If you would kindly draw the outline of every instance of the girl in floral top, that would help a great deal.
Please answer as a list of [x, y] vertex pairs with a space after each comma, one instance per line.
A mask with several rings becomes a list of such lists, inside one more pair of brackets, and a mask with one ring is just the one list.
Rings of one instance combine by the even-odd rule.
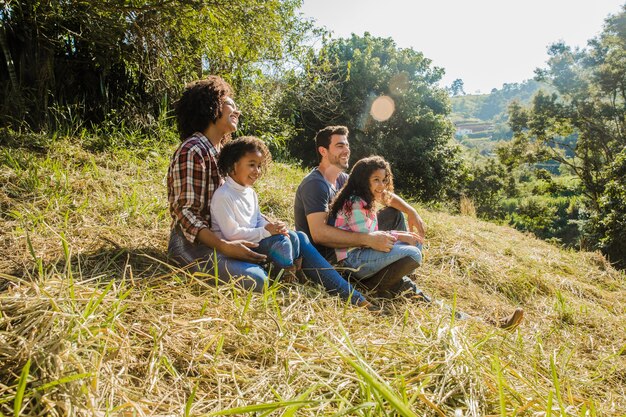
[[[393, 178], [389, 164], [381, 156], [373, 156], [360, 160], [355, 164], [345, 185], [339, 192], [331, 204], [330, 211], [330, 216], [335, 218], [335, 227], [348, 231], [369, 233], [378, 230], [376, 211], [386, 205], [393, 190]], [[354, 275], [361, 279], [368, 278], [388, 265], [398, 260], [408, 256], [414, 259], [420, 265], [422, 261], [422, 238], [416, 233], [405, 231], [389, 231], [396, 241], [390, 252], [383, 252], [365, 247], [357, 247], [336, 249], [337, 261], [342, 263], [346, 267], [355, 270]]]

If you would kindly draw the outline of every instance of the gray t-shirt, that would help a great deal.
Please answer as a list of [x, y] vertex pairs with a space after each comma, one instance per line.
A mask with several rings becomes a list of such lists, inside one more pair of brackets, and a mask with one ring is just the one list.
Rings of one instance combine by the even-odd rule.
[[[327, 212], [330, 203], [339, 189], [344, 185], [348, 178], [348, 174], [341, 172], [338, 178], [336, 184], [332, 184], [327, 181], [316, 167], [303, 179], [295, 194], [294, 211], [295, 226], [296, 230], [306, 233], [311, 241], [321, 254], [327, 259], [331, 261], [335, 261], [335, 250], [321, 245], [314, 244], [310, 231], [307, 219], [308, 214], [321, 212]], [[328, 217], [327, 224], [334, 226], [335, 219]]]

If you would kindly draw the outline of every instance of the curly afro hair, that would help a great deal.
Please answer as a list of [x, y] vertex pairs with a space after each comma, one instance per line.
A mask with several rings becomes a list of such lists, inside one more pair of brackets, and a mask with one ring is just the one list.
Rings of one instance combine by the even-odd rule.
[[233, 91], [230, 85], [219, 76], [210, 76], [205, 79], [195, 81], [187, 84], [180, 99], [175, 104], [175, 112], [177, 120], [177, 124], [181, 140], [184, 140], [196, 132], [202, 132], [208, 127], [210, 123], [215, 123], [222, 114], [222, 105], [226, 97], [233, 96]]

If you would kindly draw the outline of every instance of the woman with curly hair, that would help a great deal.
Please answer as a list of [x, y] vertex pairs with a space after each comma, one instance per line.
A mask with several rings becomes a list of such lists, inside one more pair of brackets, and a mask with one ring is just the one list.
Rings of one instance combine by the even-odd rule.
[[[168, 255], [174, 262], [192, 272], [202, 271], [212, 273], [217, 269], [218, 280], [223, 283], [234, 279], [245, 288], [262, 292], [269, 275], [260, 265], [268, 257], [254, 250], [259, 245], [246, 238], [227, 239], [211, 230], [211, 203], [215, 192], [225, 183], [218, 167], [218, 157], [232, 134], [237, 130], [240, 113], [234, 101], [232, 88], [221, 77], [211, 76], [188, 84], [175, 108], [177, 123], [182, 142], [172, 156], [167, 177], [169, 209], [172, 219]], [[300, 251], [303, 258], [303, 270], [309, 280], [322, 284], [329, 293], [336, 294], [356, 305], [376, 309], [342, 277], [333, 268], [317, 251], [307, 238], [300, 242]], [[273, 223], [269, 231], [283, 231], [284, 225]]]

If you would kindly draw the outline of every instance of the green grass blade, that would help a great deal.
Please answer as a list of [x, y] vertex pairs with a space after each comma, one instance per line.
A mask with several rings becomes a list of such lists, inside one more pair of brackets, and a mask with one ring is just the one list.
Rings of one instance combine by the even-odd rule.
[[185, 417], [187, 417], [191, 415], [191, 408], [193, 404], [198, 386], [198, 384], [196, 384], [185, 404]]
[[97, 308], [101, 303], [104, 298], [110, 291], [115, 281], [111, 280], [96, 300], [91, 299], [88, 303], [83, 314], [83, 319], [87, 319]]
[[[281, 417], [291, 417], [295, 416], [297, 411], [304, 407], [307, 404], [296, 404], [298, 405], [287, 406]], [[315, 384], [312, 386], [303, 393], [297, 397], [296, 401], [306, 401], [310, 395], [314, 390], [318, 388], [318, 384]]]
[[29, 358], [25, 365], [22, 369], [20, 377], [18, 381], [17, 389], [14, 401], [14, 417], [19, 417], [22, 406], [25, 391], [30, 369], [31, 361]]
[[500, 361], [497, 355], [492, 358], [492, 366], [495, 371], [496, 375], [496, 380], [498, 389], [498, 393], [500, 409], [500, 414], [502, 417], [506, 417], [506, 405], [504, 389], [504, 384], [501, 366]]
[[59, 385], [94, 376], [94, 373], [88, 372], [90, 373], [81, 373], [67, 376], [51, 382], [44, 384], [33, 389], [33, 392], [38, 391], [44, 391], [55, 386]]
[[229, 409], [211, 413], [207, 416], [218, 416], [235, 415], [245, 413], [254, 413], [275, 410], [280, 408], [289, 407], [300, 405], [306, 405], [314, 403], [314, 401], [293, 400], [291, 401], [283, 401], [261, 404], [239, 407]]
[[337, 352], [345, 362], [349, 364], [367, 383], [370, 386], [380, 393], [383, 398], [388, 401], [399, 414], [405, 417], [417, 417], [417, 413], [416, 415], [389, 386], [376, 375], [370, 372], [355, 361], [343, 354], [337, 348]]
[[551, 374], [555, 390], [556, 397], [560, 408], [561, 415], [565, 415], [565, 409], [562, 398], [561, 393], [560, 384], [557, 373], [556, 368], [555, 361], [554, 357], [556, 353], [550, 356], [550, 366]]

